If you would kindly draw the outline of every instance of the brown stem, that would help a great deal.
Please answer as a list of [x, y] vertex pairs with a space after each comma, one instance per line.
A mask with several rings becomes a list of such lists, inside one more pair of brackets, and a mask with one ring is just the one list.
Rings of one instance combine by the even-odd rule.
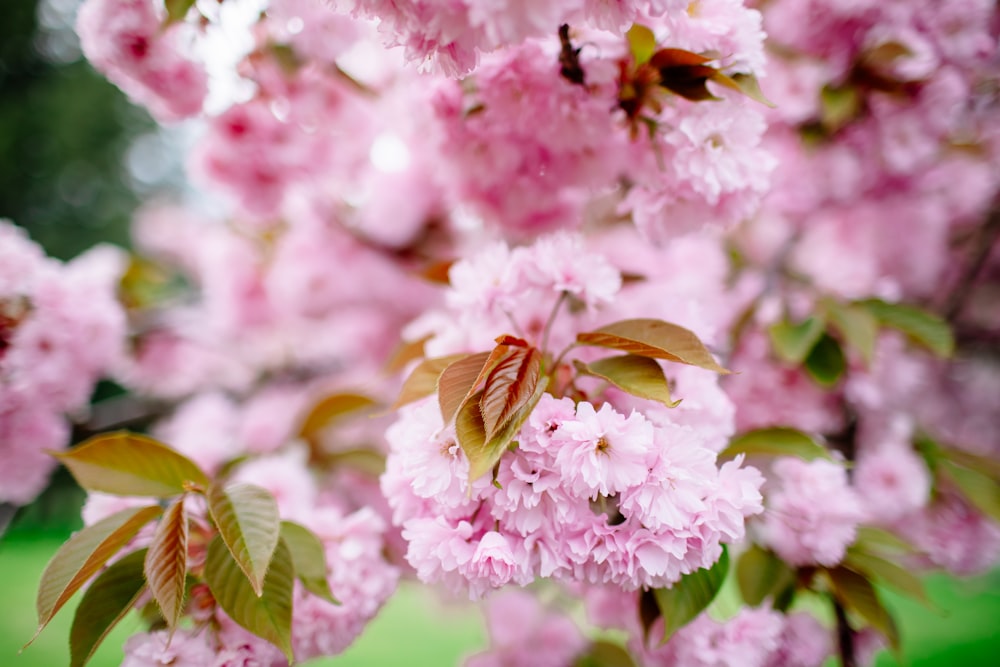
[[973, 285], [988, 261], [991, 249], [1000, 237], [1000, 202], [994, 206], [973, 242], [973, 253], [963, 273], [954, 287], [950, 292], [943, 308], [943, 315], [947, 321], [954, 322], [960, 314]]
[[854, 632], [848, 622], [845, 610], [839, 601], [834, 599], [834, 611], [836, 616], [839, 653], [842, 667], [857, 667], [857, 662], [855, 653]]

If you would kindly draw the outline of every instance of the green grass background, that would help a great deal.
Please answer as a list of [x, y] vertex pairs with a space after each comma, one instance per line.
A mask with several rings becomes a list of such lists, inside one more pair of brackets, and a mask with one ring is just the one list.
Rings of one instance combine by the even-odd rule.
[[[897, 613], [904, 639], [904, 665], [915, 667], [1000, 667], [1000, 571], [970, 580], [956, 580], [936, 574], [927, 579], [928, 591], [937, 611], [888, 592], [883, 593], [887, 604]], [[482, 648], [487, 643], [480, 615], [469, 605], [445, 606], [426, 590], [410, 583], [402, 587], [358, 641], [341, 656], [303, 663], [310, 666], [350, 667], [396, 665], [445, 667], [462, 663], [461, 658]], [[38, 580], [47, 561], [69, 533], [15, 530], [0, 542], [0, 586], [5, 611], [0, 617], [0, 667], [57, 667], [68, 664], [67, 638], [72, 615], [79, 593], [31, 646], [18, 656], [19, 647], [31, 637], [35, 627], [34, 598]], [[140, 627], [137, 619], [129, 617], [109, 636], [91, 664], [97, 667], [110, 667], [120, 664], [123, 642]], [[899, 663], [883, 653], [877, 663], [878, 667], [890, 667]]]

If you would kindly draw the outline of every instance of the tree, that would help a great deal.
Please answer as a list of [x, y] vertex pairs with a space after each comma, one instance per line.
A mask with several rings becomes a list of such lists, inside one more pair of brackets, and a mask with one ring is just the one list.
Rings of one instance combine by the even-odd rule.
[[[164, 412], [146, 435], [107, 430], [57, 456], [89, 493], [85, 527], [53, 558], [40, 586], [39, 630], [94, 574], [70, 633], [74, 664], [83, 664], [109, 628], [142, 600], [150, 631], [128, 641], [129, 658], [277, 664], [338, 652], [351, 643], [405, 575], [486, 602], [494, 644], [469, 664], [678, 664], [819, 665], [832, 653], [846, 666], [864, 662], [877, 642], [899, 649], [898, 630], [875, 585], [925, 596], [916, 570], [936, 567], [963, 574], [988, 568], [1000, 552], [994, 353], [967, 344], [997, 332], [982, 304], [995, 283], [995, 155], [989, 97], [992, 6], [955, 15], [936, 3], [861, 9], [790, 0], [751, 9], [734, 0], [667, 3], [546, 2], [514, 7], [475, 2], [339, 3], [275, 0], [267, 4], [87, 0], [77, 22], [84, 51], [95, 66], [163, 123], [200, 116], [204, 132], [190, 153], [190, 180], [229, 202], [222, 219], [180, 207], [147, 209], [135, 222], [137, 254], [91, 253], [66, 266], [47, 261], [27, 239], [6, 231], [10, 257], [24, 267], [4, 283], [2, 370], [21, 381], [0, 386], [23, 409], [0, 414], [0, 430], [64, 440], [58, 428], [102, 372], [109, 372], [144, 403]], [[223, 60], [212, 39], [240, 24], [249, 36], [235, 70], [244, 80], [238, 96], [218, 112], [208, 71]], [[726, 619], [707, 613], [727, 576], [736, 577], [745, 606]], [[105, 305], [82, 314], [45, 294], [82, 286]], [[818, 596], [831, 608], [835, 629], [791, 608], [803, 596]], [[556, 595], [586, 607], [588, 628], [540, 601]], [[85, 354], [52, 334], [61, 320], [65, 332], [90, 331]], [[622, 643], [598, 638], [596, 627], [624, 631]], [[542, 596], [497, 590], [530, 586]]]

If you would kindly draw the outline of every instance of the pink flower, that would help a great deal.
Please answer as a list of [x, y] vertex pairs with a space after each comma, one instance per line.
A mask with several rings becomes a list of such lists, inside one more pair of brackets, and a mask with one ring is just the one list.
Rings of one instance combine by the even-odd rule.
[[848, 547], [855, 539], [857, 525], [864, 517], [864, 511], [858, 497], [848, 483], [846, 472], [842, 465], [823, 459], [818, 459], [808, 462], [795, 458], [784, 457], [776, 460], [773, 465], [775, 489], [767, 492], [766, 510], [761, 528], [766, 541], [782, 559], [794, 565], [818, 564], [832, 567], [841, 561]]
[[522, 583], [530, 582], [530, 574], [526, 575], [530, 569], [525, 562], [519, 562], [515, 556], [507, 537], [497, 531], [489, 531], [481, 537], [473, 555], [466, 568], [469, 578], [473, 583], [477, 579], [484, 580], [484, 589], [500, 587], [513, 580]]
[[173, 633], [163, 630], [151, 633], [143, 633], [132, 636], [126, 642], [124, 647], [125, 655], [121, 667], [202, 667], [215, 664], [216, 651], [208, 642], [205, 633], [195, 634], [183, 629]]
[[574, 492], [584, 496], [611, 495], [622, 492], [643, 482], [649, 470], [648, 465], [652, 458], [653, 428], [639, 413], [632, 413], [629, 417], [619, 414], [606, 402], [598, 412], [589, 402], [582, 402], [577, 405], [576, 419], [562, 423], [553, 438], [558, 450], [555, 460]]
[[492, 597], [485, 603], [485, 615], [490, 638], [490, 650], [473, 655], [465, 661], [465, 667], [552, 667], [573, 664], [574, 660], [585, 648], [587, 643], [580, 631], [569, 617], [557, 611], [546, 609], [535, 596], [527, 592], [508, 590]]

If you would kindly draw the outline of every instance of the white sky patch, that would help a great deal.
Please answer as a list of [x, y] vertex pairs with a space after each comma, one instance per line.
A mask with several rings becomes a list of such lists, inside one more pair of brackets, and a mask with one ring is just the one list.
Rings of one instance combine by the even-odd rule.
[[268, 0], [229, 0], [221, 4], [214, 0], [198, 0], [197, 7], [210, 21], [197, 45], [199, 59], [204, 62], [209, 78], [209, 92], [204, 108], [209, 115], [219, 114], [234, 104], [249, 100], [255, 91], [254, 84], [238, 75], [236, 69], [238, 64], [255, 46], [252, 28], [268, 5]]

